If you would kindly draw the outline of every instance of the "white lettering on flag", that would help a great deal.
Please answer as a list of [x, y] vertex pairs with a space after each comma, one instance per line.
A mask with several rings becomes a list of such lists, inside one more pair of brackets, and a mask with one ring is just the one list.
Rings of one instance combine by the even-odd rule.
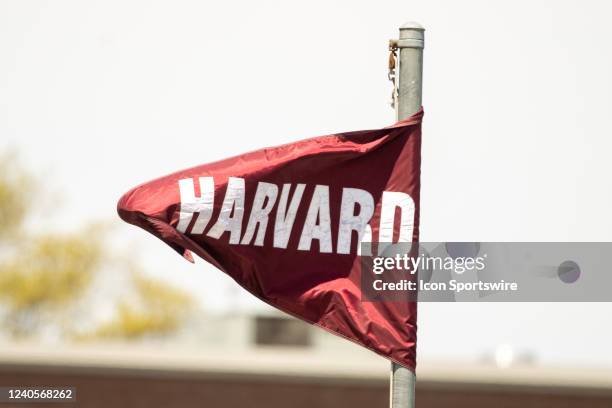
[[331, 226], [329, 202], [329, 186], [325, 185], [316, 185], [309, 208], [298, 247], [298, 250], [310, 251], [312, 240], [315, 239], [319, 240], [319, 248], [321, 253], [332, 253], [332, 247]]
[[274, 234], [273, 246], [277, 248], [287, 248], [288, 243], [299, 205], [305, 188], [305, 184], [297, 184], [288, 209], [287, 206], [291, 184], [284, 184], [282, 189], [281, 196], [278, 205], [276, 216]]
[[218, 240], [224, 232], [229, 231], [230, 235], [229, 244], [238, 244], [240, 239], [245, 202], [245, 182], [243, 178], [233, 177], [229, 177], [225, 196], [219, 217], [216, 223], [209, 231], [207, 235]]
[[[229, 244], [264, 246], [270, 215], [276, 206], [272, 244], [274, 248], [286, 249], [288, 245], [306, 185], [297, 183], [291, 197], [292, 184], [284, 184], [279, 198], [279, 186], [272, 183], [258, 182], [245, 231], [242, 236], [242, 227], [245, 210], [245, 179], [237, 177], [229, 177], [225, 196], [216, 223], [209, 229], [207, 236], [218, 239], [226, 232], [230, 233]], [[354, 233], [357, 233], [357, 255], [372, 255], [361, 252], [361, 242], [372, 242], [372, 229], [370, 224], [376, 207], [372, 193], [365, 190], [356, 188], [342, 188], [342, 195], [340, 205], [336, 253], [345, 255], [350, 254]], [[194, 179], [179, 179], [180, 204], [179, 217], [176, 230], [185, 234], [196, 215], [190, 234], [203, 234], [211, 219], [214, 207], [215, 186], [213, 177], [199, 177], [200, 195], [196, 198]], [[315, 185], [301, 233], [297, 250], [310, 251], [314, 240], [319, 240], [319, 253], [332, 253], [333, 249], [330, 210], [330, 189], [328, 185]], [[387, 245], [393, 243], [396, 210], [400, 209], [399, 232], [398, 242], [411, 242], [414, 228], [415, 204], [411, 196], [403, 192], [383, 191], [379, 228], [378, 245], [378, 253], [382, 254]], [[368, 248], [365, 252], [371, 252]]]
[[386, 245], [393, 242], [393, 237], [395, 221], [395, 212], [396, 208], [400, 208], [401, 212], [399, 235], [398, 242], [412, 242], [412, 238], [414, 226], [415, 204], [412, 198], [408, 194], [401, 192], [397, 192], [383, 191], [379, 233], [379, 254], [383, 253]]
[[256, 228], [259, 226], [257, 230], [257, 235], [255, 239], [254, 245], [259, 246], [263, 246], [269, 215], [273, 208], [278, 194], [278, 186], [274, 184], [262, 182], [259, 182], [251, 210], [246, 231], [241, 242], [242, 245], [249, 245], [253, 237]]
[[178, 232], [185, 233], [191, 222], [194, 213], [198, 213], [195, 223], [191, 231], [194, 234], [202, 234], [211, 217], [213, 211], [214, 191], [214, 182], [213, 177], [199, 177], [200, 193], [200, 197], [195, 197], [195, 188], [193, 179], [189, 178], [179, 180], [180, 203], [179, 221], [177, 227]]
[[[337, 249], [337, 254], [349, 254], [351, 249], [351, 242], [353, 231], [357, 231], [358, 237], [357, 242], [359, 247], [363, 234], [374, 212], [374, 201], [372, 195], [365, 190], [352, 188], [343, 188]], [[359, 213], [355, 215], [355, 208], [358, 204], [359, 209]]]

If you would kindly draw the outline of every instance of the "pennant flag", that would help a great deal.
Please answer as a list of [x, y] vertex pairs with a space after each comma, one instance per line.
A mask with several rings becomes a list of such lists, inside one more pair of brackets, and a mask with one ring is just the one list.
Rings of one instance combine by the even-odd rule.
[[409, 242], [418, 240], [421, 127], [423, 110], [409, 118], [383, 129], [342, 133], [308, 139], [276, 147], [263, 149], [220, 161], [183, 170], [138, 186], [126, 193], [118, 202], [118, 213], [123, 220], [147, 230], [191, 261], [193, 252], [230, 276], [247, 291], [280, 310], [359, 344], [397, 363], [414, 370], [416, 354], [416, 302], [362, 302], [360, 279], [359, 242]]

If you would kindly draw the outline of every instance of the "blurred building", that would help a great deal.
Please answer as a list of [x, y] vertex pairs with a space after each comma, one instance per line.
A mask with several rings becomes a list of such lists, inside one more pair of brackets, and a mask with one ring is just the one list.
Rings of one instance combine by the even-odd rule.
[[[202, 321], [201, 336], [189, 336], [170, 342], [153, 342], [133, 344], [85, 344], [49, 348], [34, 344], [7, 344], [0, 348], [0, 385], [21, 386], [76, 386], [78, 407], [267, 407], [336, 407], [384, 407], [388, 406], [389, 364], [386, 360], [347, 342], [300, 322], [275, 313], [264, 314], [211, 316]], [[420, 408], [437, 407], [556, 407], [612, 407], [612, 371], [541, 367], [530, 364], [507, 365], [503, 369], [491, 363], [480, 364], [420, 362], [418, 372], [417, 403]], [[18, 407], [30, 406], [21, 402]]]

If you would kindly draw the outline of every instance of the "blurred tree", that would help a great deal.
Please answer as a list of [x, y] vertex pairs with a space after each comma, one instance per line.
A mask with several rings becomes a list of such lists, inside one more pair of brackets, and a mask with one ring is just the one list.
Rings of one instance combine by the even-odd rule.
[[[15, 159], [3, 154], [0, 158], [0, 317], [2, 321], [3, 333], [19, 338], [36, 336], [43, 327], [53, 326], [61, 332], [60, 336], [84, 338], [75, 334], [75, 327], [65, 314], [79, 305], [94, 281], [93, 277], [99, 267], [111, 258], [100, 239], [100, 226], [92, 226], [78, 233], [37, 235], [29, 234], [24, 227], [29, 211], [36, 202], [31, 193], [35, 184], [32, 178], [18, 166]], [[121, 301], [117, 306], [115, 319], [102, 325], [85, 338], [97, 337], [136, 338], [150, 334], [161, 335], [171, 333], [180, 327], [191, 304], [189, 295], [162, 282], [149, 278], [138, 272], [132, 272], [135, 297], [132, 301]]]
[[95, 332], [93, 336], [105, 338], [120, 338], [124, 337], [135, 338], [151, 335], [162, 335], [174, 332], [181, 325], [181, 318], [192, 304], [191, 298], [182, 291], [141, 275], [135, 275], [134, 279], [137, 296], [136, 302], [122, 301], [118, 307], [118, 313], [113, 320], [100, 326]]
[[32, 180], [30, 176], [18, 168], [14, 154], [10, 153], [0, 154], [0, 240], [5, 240], [12, 237], [22, 226], [31, 202], [29, 199], [32, 188]]
[[36, 237], [21, 245], [18, 251], [5, 262], [0, 265], [0, 299], [4, 300], [6, 308], [5, 312], [4, 327], [15, 337], [25, 337], [36, 332], [41, 325], [45, 316], [50, 316], [59, 315], [61, 309], [69, 306], [82, 294], [91, 281], [93, 273], [100, 260], [101, 248], [100, 244], [89, 237], [77, 234], [69, 236], [51, 235]]

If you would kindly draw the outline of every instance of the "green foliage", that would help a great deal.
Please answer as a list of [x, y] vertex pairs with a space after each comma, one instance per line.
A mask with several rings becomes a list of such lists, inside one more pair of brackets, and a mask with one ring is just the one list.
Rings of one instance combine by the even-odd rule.
[[86, 236], [76, 235], [68, 236], [47, 236], [34, 238], [31, 242], [20, 246], [19, 251], [6, 262], [0, 265], [0, 300], [4, 301], [5, 311], [5, 328], [15, 337], [28, 337], [36, 331], [44, 321], [42, 316], [59, 315], [62, 307], [70, 306], [82, 293], [91, 281], [94, 270], [100, 260], [100, 248], [98, 243], [90, 240]]
[[0, 156], [0, 239], [5, 239], [13, 236], [17, 230], [21, 227], [25, 218], [31, 202], [27, 199], [31, 197], [32, 187], [32, 179], [20, 169], [14, 155], [6, 153]]
[[137, 274], [134, 278], [136, 291], [138, 296], [136, 302], [120, 302], [115, 319], [99, 327], [93, 336], [104, 338], [137, 338], [149, 335], [163, 335], [173, 332], [180, 326], [181, 318], [192, 304], [191, 298], [186, 293], [179, 289], [170, 287], [152, 279]]
[[101, 250], [98, 243], [93, 241], [87, 236], [75, 235], [71, 236], [47, 236], [36, 238], [5, 264], [0, 265], [0, 297], [4, 299], [12, 309], [30, 309], [38, 307], [55, 306], [69, 302], [82, 292], [91, 281], [92, 273], [100, 260]]
[[[99, 238], [104, 235], [100, 226], [92, 226], [80, 232], [71, 234], [49, 234], [42, 236], [29, 234], [23, 227], [31, 206], [41, 200], [34, 200], [31, 192], [35, 186], [31, 177], [18, 166], [15, 160], [7, 155], [0, 156], [0, 316], [3, 332], [17, 338], [36, 336], [43, 326], [56, 326], [65, 338], [75, 337], [75, 323], [67, 316], [80, 306], [80, 302], [90, 290], [100, 266], [109, 264], [112, 258]], [[180, 326], [191, 303], [190, 298], [186, 293], [138, 273], [132, 273], [135, 299], [122, 301], [117, 306], [115, 319], [95, 329], [92, 337], [135, 338], [151, 334], [170, 334]], [[118, 273], [129, 273], [128, 268], [120, 264]], [[87, 311], [80, 311], [82, 317]]]

